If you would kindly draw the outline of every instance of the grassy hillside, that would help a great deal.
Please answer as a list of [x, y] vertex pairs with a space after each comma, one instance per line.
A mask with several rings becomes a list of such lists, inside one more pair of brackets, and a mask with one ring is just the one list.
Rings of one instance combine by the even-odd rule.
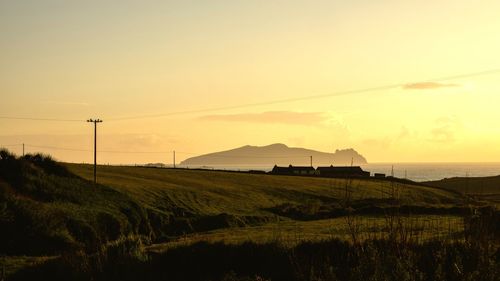
[[89, 251], [95, 250], [108, 241], [114, 240], [124, 235], [149, 235], [152, 231], [146, 210], [137, 202], [128, 195], [102, 185], [95, 186], [90, 182], [74, 175], [48, 157], [37, 155], [28, 155], [18, 160], [5, 151], [0, 151], [0, 230], [0, 253], [12, 255], [49, 255], [71, 250], [83, 248]]
[[174, 239], [181, 235], [239, 226], [261, 225], [278, 220], [313, 220], [334, 218], [345, 215], [349, 208], [361, 214], [379, 214], [395, 202], [390, 196], [401, 197], [400, 204], [424, 212], [446, 209], [462, 203], [461, 196], [452, 192], [423, 186], [368, 179], [353, 180], [278, 176], [196, 170], [98, 166], [98, 186], [92, 185], [92, 165], [60, 164], [45, 156], [31, 155], [17, 159], [3, 150], [0, 157], [0, 225], [2, 229], [0, 250], [11, 255], [35, 255], [59, 253], [66, 249], [97, 249], [100, 245], [127, 235], [142, 235], [156, 242]]
[[62, 165], [45, 156], [31, 155], [18, 159], [3, 150], [0, 161], [0, 225], [3, 229], [1, 251], [12, 254], [49, 254], [59, 252], [63, 249], [83, 247], [92, 248], [125, 235], [144, 235], [156, 241], [187, 233], [207, 231], [235, 226], [257, 225], [276, 221], [277, 215], [282, 220], [298, 219], [303, 220], [326, 219], [344, 215], [346, 207], [362, 208], [391, 206], [390, 196], [395, 192], [400, 194], [403, 204], [424, 207], [443, 207], [460, 204], [461, 198], [455, 193], [422, 186], [373, 180], [353, 180], [279, 176], [177, 169], [163, 169], [131, 167], [98, 166], [99, 185], [94, 186], [92, 182], [92, 165], [69, 164]]
[[[359, 223], [359, 232], [372, 232], [383, 231], [385, 221], [382, 216], [388, 212], [395, 202], [392, 196], [400, 198], [401, 210], [428, 215], [437, 214], [434, 225], [445, 226], [450, 232], [450, 219], [447, 214], [461, 212], [457, 206], [462, 205], [463, 197], [455, 192], [413, 184], [371, 179], [357, 179], [353, 180], [267, 175], [217, 171], [132, 167], [98, 166], [98, 182], [129, 195], [145, 206], [170, 218], [168, 235], [175, 245], [180, 241], [176, 236], [183, 233], [181, 241], [236, 241], [251, 240], [260, 242], [276, 238], [276, 233], [282, 233], [288, 237], [296, 232], [299, 227], [304, 234], [301, 238], [315, 237], [321, 239], [332, 237], [344, 238], [348, 235], [345, 226], [345, 221], [337, 218], [344, 216], [349, 212], [360, 215]], [[92, 165], [66, 164], [68, 170], [83, 178], [92, 179], [93, 169]], [[427, 232], [436, 232], [435, 227], [421, 226]], [[452, 217], [453, 231], [459, 226]], [[309, 223], [294, 223], [298, 221], [312, 221]], [[374, 219], [367, 217], [379, 215]], [[246, 228], [233, 228], [237, 226]]]
[[494, 202], [498, 204], [500, 203], [500, 176], [494, 176], [490, 177], [459, 177], [444, 179], [443, 180], [426, 182], [425, 184], [431, 186], [455, 191], [472, 196], [477, 198]]
[[[304, 242], [311, 242], [326, 241], [334, 239], [340, 239], [346, 241], [351, 241], [352, 230], [346, 222], [346, 217], [308, 221], [296, 221], [292, 220], [271, 222], [262, 225], [219, 229], [206, 232], [189, 234], [167, 243], [155, 244], [147, 248], [154, 252], [163, 252], [168, 249], [200, 242], [219, 242], [227, 244], [239, 244], [247, 242], [252, 242], [260, 244], [278, 242], [289, 247]], [[460, 233], [463, 228], [463, 218], [459, 216], [448, 215], [415, 215], [410, 218], [404, 217], [400, 221], [408, 231], [411, 231], [415, 241], [425, 241], [440, 238], [452, 238]], [[354, 220], [357, 228], [356, 233], [358, 240], [363, 241], [388, 237], [387, 220], [384, 216], [357, 216]]]
[[[419, 185], [393, 183], [384, 180], [364, 179], [357, 179], [353, 180], [284, 176], [178, 169], [165, 169], [134, 167], [98, 166], [98, 181], [102, 184], [128, 194], [148, 207], [162, 211], [176, 214], [213, 215], [224, 213], [240, 216], [267, 216], [273, 214], [270, 210], [274, 207], [285, 205], [333, 205], [337, 204], [342, 205], [346, 200], [346, 189], [351, 205], [385, 204], [389, 203], [392, 192], [400, 196], [402, 204], [429, 206], [443, 206], [461, 203], [461, 196], [453, 192]], [[67, 164], [69, 170], [82, 178], [91, 179], [93, 171], [91, 165]]]
[[[101, 280], [115, 280], [118, 272], [124, 276], [129, 263], [145, 272], [149, 272], [148, 266], [156, 265], [150, 259], [177, 249], [204, 241], [235, 245], [251, 241], [259, 245], [278, 242], [293, 247], [307, 241], [331, 240], [335, 238], [359, 242], [388, 237], [401, 241], [422, 241], [437, 237], [454, 237], [466, 228], [462, 217], [456, 215], [463, 211], [463, 196], [457, 192], [405, 182], [392, 182], [388, 180], [360, 179], [355, 180], [284, 176], [214, 171], [105, 166], [98, 166], [98, 185], [93, 184], [93, 166], [87, 165], [57, 163], [47, 156], [33, 155], [17, 158], [5, 151], [0, 152], [0, 269], [20, 280], [30, 280], [19, 276], [26, 274], [40, 275], [36, 268], [51, 274], [65, 270], [82, 275], [108, 273], [116, 277]], [[398, 215], [394, 217], [396, 207]]]

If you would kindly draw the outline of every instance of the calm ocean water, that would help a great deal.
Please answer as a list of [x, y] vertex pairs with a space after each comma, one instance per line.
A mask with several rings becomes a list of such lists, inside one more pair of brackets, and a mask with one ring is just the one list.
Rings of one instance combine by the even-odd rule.
[[[384, 173], [387, 175], [391, 175], [391, 170], [394, 166], [394, 176], [401, 178], [405, 178], [405, 174], [408, 179], [416, 181], [424, 181], [437, 180], [445, 178], [458, 177], [464, 177], [468, 175], [470, 177], [479, 177], [500, 175], [500, 163], [374, 163], [361, 166], [363, 169], [372, 173]], [[272, 166], [211, 166], [202, 168], [213, 168], [217, 169], [236, 170], [244, 171], [249, 170], [255, 170], [270, 171]]]
[[468, 175], [470, 177], [479, 177], [500, 175], [500, 163], [398, 163], [394, 164], [388, 163], [373, 163], [375, 164], [362, 165], [363, 169], [371, 172], [384, 173], [390, 176], [392, 165], [394, 168], [394, 176], [401, 178], [404, 178], [406, 173], [408, 179], [416, 181], [422, 181], [437, 180], [445, 178], [458, 177], [464, 177]]

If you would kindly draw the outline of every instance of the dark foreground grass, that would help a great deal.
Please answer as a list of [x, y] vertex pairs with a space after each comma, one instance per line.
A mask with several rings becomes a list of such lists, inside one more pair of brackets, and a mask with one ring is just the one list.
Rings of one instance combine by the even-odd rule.
[[275, 243], [258, 244], [246, 243], [235, 245], [202, 242], [187, 246], [174, 248], [162, 253], [146, 254], [137, 240], [124, 240], [122, 244], [115, 244], [104, 249], [99, 255], [89, 256], [81, 254], [61, 257], [36, 266], [23, 269], [11, 276], [9, 280], [172, 280], [186, 281], [219, 280], [272, 280], [276, 281], [313, 280], [392, 280], [396, 281], [415, 280], [500, 280], [500, 251], [491, 244], [485, 244], [465, 242], [449, 242], [433, 241], [420, 244], [402, 244], [386, 240], [372, 240], [356, 245], [341, 240], [301, 243], [291, 248]]
[[0, 151], [0, 254], [15, 256], [40, 256], [60, 254], [64, 252], [77, 250], [94, 251], [103, 244], [125, 235], [143, 235], [148, 238], [153, 233], [147, 211], [130, 197], [105, 186], [95, 186], [91, 183], [72, 174], [49, 157], [40, 155], [30, 155], [17, 159], [5, 151]]

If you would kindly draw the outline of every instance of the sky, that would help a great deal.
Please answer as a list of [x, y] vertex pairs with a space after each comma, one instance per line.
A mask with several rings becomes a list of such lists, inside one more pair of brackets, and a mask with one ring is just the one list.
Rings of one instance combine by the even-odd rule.
[[[212, 1], [104, 1], [0, 0], [0, 116], [73, 120], [78, 121], [43, 121], [0, 118], [0, 144], [19, 154], [23, 142], [27, 152], [47, 152], [60, 161], [92, 162], [93, 126], [85, 121], [89, 118], [104, 119], [98, 126], [99, 163], [127, 163], [172, 162], [171, 151], [176, 150], [178, 161], [194, 155], [252, 145], [279, 143], [329, 152], [344, 148], [354, 148], [371, 162], [500, 162], [500, 110], [500, 72], [460, 77], [455, 79], [438, 79], [500, 69], [500, 16], [500, 0], [477, 1], [453, 0], [428, 1], [364, 0], [342, 1], [248, 1], [244, 0]], [[360, 91], [387, 85], [397, 85], [380, 90]]]

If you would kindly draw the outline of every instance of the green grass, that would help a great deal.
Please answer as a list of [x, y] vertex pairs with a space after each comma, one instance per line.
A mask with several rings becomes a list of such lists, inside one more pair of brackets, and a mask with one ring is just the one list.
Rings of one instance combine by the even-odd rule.
[[6, 155], [2, 155], [0, 163], [0, 230], [0, 241], [0, 253], [7, 253], [11, 255], [51, 255], [74, 249], [83, 248], [87, 250], [98, 249], [102, 243], [117, 239], [121, 236], [132, 234], [148, 234], [151, 230], [147, 216], [147, 210], [141, 207], [139, 203], [126, 194], [105, 186], [97, 186], [68, 172], [64, 168], [47, 157], [39, 156], [28, 156], [22, 159], [11, 159]]
[[[353, 180], [284, 176], [178, 169], [167, 169], [136, 167], [98, 166], [98, 182], [129, 195], [146, 206], [164, 213], [179, 216], [215, 216], [222, 213], [237, 218], [256, 217], [255, 223], [239, 223], [217, 227], [212, 231], [198, 230], [183, 235], [157, 247], [162, 248], [197, 241], [221, 241], [229, 243], [237, 243], [245, 241], [264, 242], [280, 237], [286, 240], [320, 240], [332, 238], [347, 239], [349, 235], [344, 217], [328, 219], [315, 219], [314, 215], [334, 206], [340, 208], [345, 205], [346, 193], [346, 185], [350, 199], [350, 204], [361, 208], [369, 206], [390, 207], [392, 190], [401, 198], [401, 204], [424, 208], [448, 208], [462, 204], [463, 197], [455, 192], [415, 184], [393, 183], [389, 181], [372, 179], [357, 179]], [[458, 216], [429, 216], [414, 217], [426, 229], [419, 232], [420, 237], [438, 237], [458, 231], [462, 225]], [[385, 221], [382, 213], [375, 217], [366, 214], [358, 220], [360, 234], [366, 238], [372, 234], [383, 238]], [[93, 169], [92, 165], [66, 164], [69, 170], [77, 175], [87, 179], [93, 179]], [[291, 207], [311, 215], [309, 221], [297, 221], [286, 215], [285, 209]]]
[[[370, 215], [371, 211], [381, 215], [395, 202], [389, 198], [393, 195], [401, 199], [399, 204], [425, 209], [446, 209], [462, 203], [462, 196], [453, 192], [414, 184], [400, 183], [371, 179], [357, 179], [353, 180], [300, 177], [179, 169], [163, 169], [136, 167], [98, 166], [98, 186], [92, 185], [93, 165], [66, 164], [62, 165], [44, 156], [32, 155], [17, 159], [5, 152], [2, 156], [0, 179], [0, 224], [6, 230], [0, 234], [3, 241], [2, 250], [12, 255], [50, 255], [69, 249], [98, 249], [100, 245], [127, 235], [143, 235], [154, 241], [176, 240], [176, 236], [234, 227], [266, 225], [279, 219], [283, 221], [327, 219], [345, 215], [350, 206], [360, 211], [356, 214]], [[307, 224], [303, 229], [314, 229], [314, 224]]]
[[[267, 209], [285, 204], [307, 205], [322, 204], [332, 204], [344, 202], [347, 184], [352, 204], [358, 202], [382, 202], [390, 197], [391, 189], [398, 189], [403, 204], [408, 204], [426, 206], [443, 206], [459, 204], [463, 200], [461, 196], [453, 192], [425, 186], [390, 182], [371, 179], [357, 179], [348, 184], [346, 179], [335, 179], [251, 174], [178, 169], [162, 169], [135, 167], [98, 166], [98, 182], [124, 193], [128, 194], [148, 207], [167, 212], [182, 212], [200, 215], [213, 215], [224, 213], [240, 216], [268, 216], [273, 215]], [[87, 179], [92, 179], [92, 165], [67, 164], [68, 169], [75, 174]]]
[[[198, 242], [220, 242], [233, 245], [249, 241], [261, 244], [278, 242], [292, 246], [307, 241], [318, 242], [334, 239], [351, 240], [354, 232], [359, 241], [391, 237], [388, 219], [394, 218], [395, 206], [401, 206], [400, 230], [415, 237], [413, 241], [422, 241], [433, 238], [453, 237], [464, 229], [462, 218], [457, 216], [465, 201], [459, 192], [417, 184], [373, 179], [336, 179], [180, 169], [167, 169], [136, 167], [98, 166], [98, 186], [93, 186], [93, 165], [57, 163], [47, 157], [38, 155], [16, 158], [0, 150], [0, 254], [7, 255], [1, 262], [11, 272], [46, 259], [70, 252], [93, 256], [108, 245], [119, 245], [127, 237], [135, 237], [140, 245], [147, 242], [149, 251], [158, 252]], [[409, 212], [414, 215], [405, 218]]]
[[445, 189], [459, 192], [466, 195], [475, 197], [479, 199], [488, 201], [496, 204], [500, 204], [500, 176], [494, 176], [490, 177], [459, 177], [451, 178], [435, 181], [426, 182], [425, 184], [431, 186]]
[[[188, 234], [167, 243], [157, 244], [151, 246], [147, 249], [154, 252], [162, 252], [170, 248], [189, 245], [199, 242], [208, 242], [213, 243], [222, 242], [228, 244], [239, 244], [250, 241], [258, 244], [278, 242], [287, 246], [294, 246], [300, 243], [326, 241], [334, 239], [351, 241], [351, 231], [347, 226], [346, 217], [309, 221], [296, 221], [288, 220], [271, 222], [263, 225], [220, 229], [201, 233]], [[400, 220], [404, 225], [408, 235], [412, 235], [411, 241], [419, 243], [427, 240], [438, 239], [455, 240], [463, 229], [463, 221], [461, 217], [457, 216], [427, 215], [418, 215], [410, 217], [404, 217]], [[388, 239], [387, 218], [383, 216], [357, 216], [352, 219], [356, 222], [357, 234], [361, 241], [373, 239]]]

